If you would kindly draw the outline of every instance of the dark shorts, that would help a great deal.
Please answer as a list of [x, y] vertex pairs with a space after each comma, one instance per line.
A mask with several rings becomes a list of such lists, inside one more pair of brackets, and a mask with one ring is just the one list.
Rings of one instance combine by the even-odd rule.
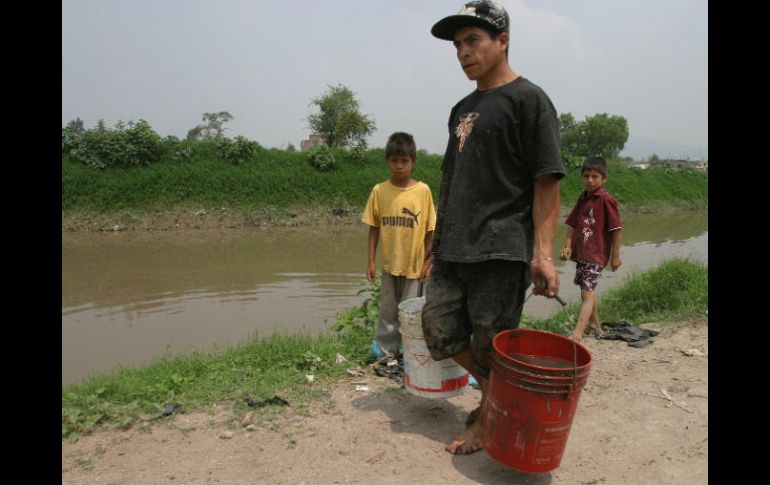
[[492, 350], [492, 338], [502, 330], [518, 328], [526, 290], [530, 284], [530, 272], [528, 263], [497, 260], [475, 263], [455, 263], [436, 260], [425, 288], [426, 301], [422, 313], [422, 323], [425, 341], [433, 359], [437, 361], [451, 357], [470, 346], [476, 371], [483, 377], [489, 377], [489, 361]]
[[578, 261], [576, 267], [576, 272], [574, 280], [574, 284], [580, 286], [582, 292], [593, 292], [597, 286], [599, 277], [604, 267], [597, 264], [587, 263]]

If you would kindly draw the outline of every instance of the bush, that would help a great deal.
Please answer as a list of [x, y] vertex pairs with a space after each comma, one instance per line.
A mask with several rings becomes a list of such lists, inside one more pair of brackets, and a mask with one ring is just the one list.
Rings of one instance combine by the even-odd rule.
[[379, 299], [382, 277], [381, 273], [378, 271], [376, 280], [373, 282], [366, 280], [361, 281], [361, 286], [357, 294], [370, 293], [369, 297], [358, 307], [354, 307], [338, 314], [335, 323], [331, 326], [331, 330], [337, 332], [349, 332], [362, 331], [374, 338], [377, 325], [379, 321]]
[[336, 161], [332, 152], [325, 145], [309, 152], [308, 159], [310, 165], [320, 171], [328, 171], [333, 170], [336, 166]]
[[163, 139], [162, 146], [164, 154], [162, 158], [177, 163], [189, 163], [194, 155], [194, 151], [191, 142], [187, 141], [181, 141], [176, 136], [170, 135]]
[[257, 142], [249, 140], [242, 136], [237, 136], [234, 140], [226, 138], [217, 138], [216, 145], [220, 157], [234, 165], [238, 165], [242, 162], [248, 161], [253, 159], [258, 151], [261, 147]]
[[350, 163], [354, 165], [363, 165], [366, 161], [366, 149], [360, 146], [355, 146], [347, 152], [346, 160]]
[[162, 150], [161, 136], [155, 133], [146, 121], [140, 119], [137, 123], [130, 121], [127, 126], [121, 122], [117, 123], [114, 130], [109, 130], [102, 121], [96, 129], [86, 130], [81, 134], [77, 134], [69, 128], [63, 128], [62, 133], [62, 156], [87, 165], [99, 168], [114, 166], [124, 167], [131, 166], [148, 165], [159, 160]]

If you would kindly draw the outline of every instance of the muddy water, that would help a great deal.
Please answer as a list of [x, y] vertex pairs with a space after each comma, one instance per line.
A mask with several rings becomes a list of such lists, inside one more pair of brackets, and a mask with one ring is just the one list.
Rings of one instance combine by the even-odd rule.
[[[275, 332], [316, 334], [326, 331], [338, 312], [361, 303], [366, 295], [355, 295], [365, 274], [367, 229], [362, 225], [318, 228], [282, 228], [171, 233], [62, 234], [62, 385], [72, 384], [90, 375], [119, 368], [147, 363], [166, 353], [176, 354], [198, 349], [211, 350]], [[618, 272], [602, 274], [598, 294], [620, 282], [630, 272], [653, 266], [673, 256], [690, 256], [707, 262], [707, 211], [629, 216], [624, 219], [622, 256], [624, 265]], [[555, 301], [533, 296], [525, 307], [525, 313], [544, 318], [561, 309]], [[558, 262], [562, 285], [561, 295], [569, 301], [579, 299], [579, 291], [571, 283], [575, 265]], [[556, 242], [561, 245], [565, 232], [560, 226]]]

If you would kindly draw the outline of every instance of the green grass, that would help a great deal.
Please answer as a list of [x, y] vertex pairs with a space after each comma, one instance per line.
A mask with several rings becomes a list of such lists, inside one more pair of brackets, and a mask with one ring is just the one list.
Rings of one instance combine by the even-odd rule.
[[[370, 345], [371, 333], [351, 331], [343, 334], [320, 336], [297, 335], [287, 336], [274, 335], [265, 339], [252, 341], [224, 351], [207, 353], [199, 352], [173, 357], [169, 356], [143, 367], [122, 369], [116, 372], [93, 377], [80, 384], [70, 386], [62, 391], [62, 436], [74, 441], [80, 434], [89, 432], [101, 425], [122, 428], [130, 426], [141, 416], [159, 416], [166, 403], [180, 404], [185, 411], [205, 408], [214, 402], [233, 401], [237, 409], [245, 409], [244, 397], [247, 393], [255, 399], [263, 399], [278, 395], [289, 401], [294, 409], [301, 409], [311, 401], [323, 396], [323, 382], [342, 376], [348, 367], [365, 365], [371, 357]], [[337, 352], [348, 360], [340, 364], [336, 363]], [[314, 383], [308, 384], [305, 377], [308, 373], [315, 376]], [[266, 407], [254, 409], [267, 411]]]
[[[318, 171], [309, 164], [306, 153], [290, 152], [274, 149], [261, 149], [254, 160], [235, 165], [216, 159], [213, 153], [197, 152], [190, 163], [160, 163], [143, 167], [97, 169], [66, 160], [62, 164], [62, 207], [64, 211], [76, 209], [105, 212], [126, 209], [146, 210], [168, 208], [185, 204], [194, 204], [210, 207], [229, 207], [249, 209], [258, 209], [270, 207], [299, 209], [314, 205], [350, 207], [363, 207], [374, 184], [381, 182], [389, 177], [383, 150], [369, 150], [365, 161], [359, 165], [348, 161], [344, 150], [332, 150], [337, 160], [337, 168], [327, 172]], [[433, 186], [438, 188], [440, 157], [428, 155], [419, 159], [412, 176]]]
[[[708, 175], [690, 168], [680, 169], [644, 169], [630, 168], [618, 163], [609, 162], [608, 167], [608, 178], [605, 189], [615, 197], [622, 208], [629, 210], [651, 210], [663, 207], [686, 209], [708, 207]], [[571, 169], [561, 183], [562, 205], [573, 206], [583, 189], [578, 169]]]
[[[708, 268], [701, 262], [677, 258], [666, 261], [657, 267], [646, 272], [629, 275], [621, 285], [606, 292], [599, 300], [598, 312], [601, 321], [617, 321], [624, 320], [634, 325], [650, 322], [693, 319], [703, 317], [708, 304]], [[580, 302], [567, 305], [566, 309], [547, 319], [522, 319], [522, 327], [535, 328], [565, 334], [572, 331], [576, 322], [580, 306]]]
[[[338, 167], [328, 172], [317, 171], [308, 163], [308, 153], [259, 148], [254, 159], [235, 165], [218, 158], [216, 150], [210, 142], [196, 142], [194, 155], [189, 162], [162, 161], [148, 166], [95, 168], [68, 160], [62, 160], [62, 208], [64, 212], [75, 211], [105, 213], [123, 210], [146, 211], [168, 209], [181, 206], [224, 207], [249, 210], [271, 208], [301, 210], [312, 206], [363, 208], [373, 185], [389, 178], [383, 149], [369, 149], [362, 163], [354, 163], [346, 150], [332, 149]], [[707, 207], [707, 175], [691, 170], [633, 169], [611, 162], [607, 190], [615, 195], [624, 209], [654, 208], [665, 206], [684, 208]], [[437, 201], [442, 156], [422, 153], [418, 158], [413, 177], [429, 184]], [[578, 171], [571, 169], [561, 184], [562, 204], [571, 207], [582, 189]]]
[[[124, 428], [131, 426], [142, 416], [159, 416], [166, 403], [180, 404], [184, 411], [205, 409], [215, 403], [231, 401], [237, 412], [247, 409], [242, 397], [248, 394], [258, 400], [278, 395], [290, 402], [293, 409], [303, 411], [308, 403], [330, 397], [323, 387], [323, 383], [345, 376], [346, 368], [365, 366], [372, 358], [370, 346], [376, 315], [377, 286], [366, 283], [363, 288], [371, 295], [361, 306], [341, 314], [338, 324], [345, 330], [339, 334], [316, 336], [299, 335], [285, 336], [276, 335], [260, 340], [254, 340], [223, 351], [164, 357], [149, 365], [137, 368], [126, 368], [116, 372], [90, 378], [81, 384], [69, 386], [62, 391], [62, 436], [72, 440], [101, 426]], [[680, 319], [700, 318], [707, 307], [708, 271], [704, 264], [675, 258], [647, 272], [630, 276], [621, 286], [609, 291], [600, 301], [601, 320], [626, 320], [633, 324]], [[539, 320], [523, 319], [521, 326], [565, 333], [572, 329], [566, 314], [576, 315], [578, 305], [569, 305], [568, 310], [551, 319]], [[348, 360], [340, 365], [336, 363], [337, 352]], [[314, 384], [306, 383], [305, 374], [315, 375]], [[261, 413], [281, 412], [266, 408], [254, 408]]]

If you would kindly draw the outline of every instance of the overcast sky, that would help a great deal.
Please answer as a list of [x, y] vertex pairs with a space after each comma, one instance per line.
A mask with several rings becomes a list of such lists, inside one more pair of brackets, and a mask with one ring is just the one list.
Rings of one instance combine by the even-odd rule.
[[[343, 84], [355, 92], [362, 111], [375, 119], [378, 129], [369, 139], [369, 146], [383, 146], [390, 132], [407, 131], [414, 135], [419, 148], [442, 154], [448, 137], [447, 120], [451, 106], [476, 87], [461, 71], [451, 43], [431, 37], [430, 27], [444, 16], [459, 12], [463, 2], [442, 0], [62, 0], [62, 125], [79, 116], [90, 129], [102, 118], [112, 127], [119, 120], [146, 120], [159, 134], [185, 137], [188, 130], [201, 122], [203, 112], [229, 111], [235, 118], [227, 124], [226, 136], [243, 135], [267, 147], [297, 146], [310, 135], [306, 119], [313, 108], [310, 101], [324, 94], [329, 85]], [[708, 158], [708, 0], [501, 0], [511, 19], [510, 63], [513, 69], [545, 90], [560, 113], [570, 112], [579, 120], [603, 112], [627, 118], [631, 137], [625, 153], [640, 158], [651, 154], [634, 152], [656, 150], [659, 156]]]

